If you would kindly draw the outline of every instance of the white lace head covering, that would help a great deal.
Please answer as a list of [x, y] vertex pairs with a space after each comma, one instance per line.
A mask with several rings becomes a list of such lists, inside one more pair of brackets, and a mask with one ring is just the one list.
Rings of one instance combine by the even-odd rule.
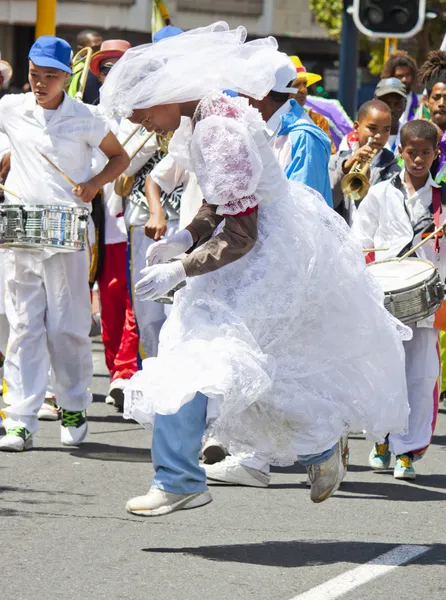
[[130, 116], [133, 110], [157, 105], [198, 100], [212, 92], [227, 89], [258, 99], [264, 98], [275, 85], [277, 71], [288, 64], [290, 69], [290, 81], [295, 78], [295, 69], [288, 57], [277, 50], [277, 42], [273, 37], [246, 42], [247, 30], [241, 26], [231, 31], [225, 22], [218, 22], [209, 26], [192, 30], [156, 43], [139, 46], [128, 50], [111, 70], [100, 92], [102, 110], [108, 116], [118, 115]]

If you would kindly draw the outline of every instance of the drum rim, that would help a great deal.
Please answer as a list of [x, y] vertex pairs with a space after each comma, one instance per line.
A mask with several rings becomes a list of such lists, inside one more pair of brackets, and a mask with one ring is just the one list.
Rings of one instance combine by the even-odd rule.
[[[426, 259], [422, 259], [417, 257], [408, 257], [403, 261], [421, 262], [431, 266], [433, 270], [431, 274], [428, 278], [423, 281], [419, 282], [397, 290], [389, 291], [382, 291], [386, 295], [392, 295], [399, 294], [417, 289], [421, 286], [429, 283], [437, 278], [441, 279], [439, 272], [432, 262]], [[370, 268], [374, 265], [388, 263], [394, 263], [398, 262], [398, 258], [392, 258], [373, 262], [367, 265], [367, 268], [371, 270]], [[377, 275], [373, 275], [375, 279], [379, 282]]]

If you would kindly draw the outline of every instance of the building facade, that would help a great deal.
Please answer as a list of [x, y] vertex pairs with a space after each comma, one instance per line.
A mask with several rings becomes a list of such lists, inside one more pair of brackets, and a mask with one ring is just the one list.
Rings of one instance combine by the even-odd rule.
[[[309, 0], [165, 0], [173, 23], [186, 30], [221, 20], [227, 21], [232, 28], [244, 24], [250, 37], [273, 35], [278, 38], [280, 49], [289, 54], [298, 54], [309, 69], [315, 69], [319, 72], [333, 66], [338, 56], [338, 45], [328, 38], [326, 31], [316, 22], [309, 8]], [[70, 42], [75, 49], [75, 37], [82, 28], [98, 29], [106, 39], [125, 38], [135, 45], [151, 41], [151, 0], [58, 0], [57, 11], [57, 34]], [[13, 65], [15, 72], [15, 82], [19, 87], [26, 81], [27, 53], [34, 39], [36, 3], [30, 0], [0, 0], [0, 49], [3, 58]]]

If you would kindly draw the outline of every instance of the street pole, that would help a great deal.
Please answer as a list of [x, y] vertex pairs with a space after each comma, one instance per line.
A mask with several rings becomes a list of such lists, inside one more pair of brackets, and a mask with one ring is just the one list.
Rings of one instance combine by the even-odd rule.
[[35, 37], [37, 38], [43, 35], [55, 35], [56, 31], [56, 10], [57, 0], [37, 0], [36, 27]]
[[398, 50], [398, 39], [396, 38], [385, 38], [384, 59], [384, 63], [388, 61], [389, 56], [394, 53]]
[[344, 0], [343, 18], [342, 27], [340, 55], [340, 72], [338, 98], [348, 115], [353, 119], [356, 113], [357, 91], [357, 75], [359, 44], [359, 32], [355, 25], [351, 14], [347, 10], [352, 4], [353, 0]]

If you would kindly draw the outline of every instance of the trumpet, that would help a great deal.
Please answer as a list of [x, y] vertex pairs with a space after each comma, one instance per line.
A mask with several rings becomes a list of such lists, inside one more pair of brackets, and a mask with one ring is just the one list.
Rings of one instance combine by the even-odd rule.
[[84, 63], [79, 81], [79, 88], [76, 92], [74, 96], [76, 100], [81, 101], [83, 100], [83, 94], [84, 94], [87, 81], [88, 74], [90, 69], [91, 60], [93, 55], [93, 50], [89, 47], [85, 47], [78, 52], [73, 59], [72, 68], [74, 74], [75, 70], [75, 67], [84, 61]]
[[[134, 175], [130, 176], [124, 175], [126, 174], [121, 174], [116, 180], [114, 186], [114, 190], [117, 195], [124, 197], [129, 195], [132, 191], [135, 179]], [[134, 151], [129, 157], [131, 161], [139, 152], [147, 142], [151, 139], [155, 132], [150, 132], [143, 138], [138, 146]], [[128, 142], [134, 135], [139, 129], [139, 125], [124, 141], [122, 145], [125, 146]]]
[[[367, 194], [370, 187], [370, 166], [373, 159], [376, 155], [379, 149], [375, 149], [370, 156], [365, 162], [355, 161], [355, 162], [349, 172], [342, 178], [341, 185], [341, 189], [345, 197], [350, 201], [361, 201]], [[368, 138], [368, 144], [373, 143], [373, 138]]]

